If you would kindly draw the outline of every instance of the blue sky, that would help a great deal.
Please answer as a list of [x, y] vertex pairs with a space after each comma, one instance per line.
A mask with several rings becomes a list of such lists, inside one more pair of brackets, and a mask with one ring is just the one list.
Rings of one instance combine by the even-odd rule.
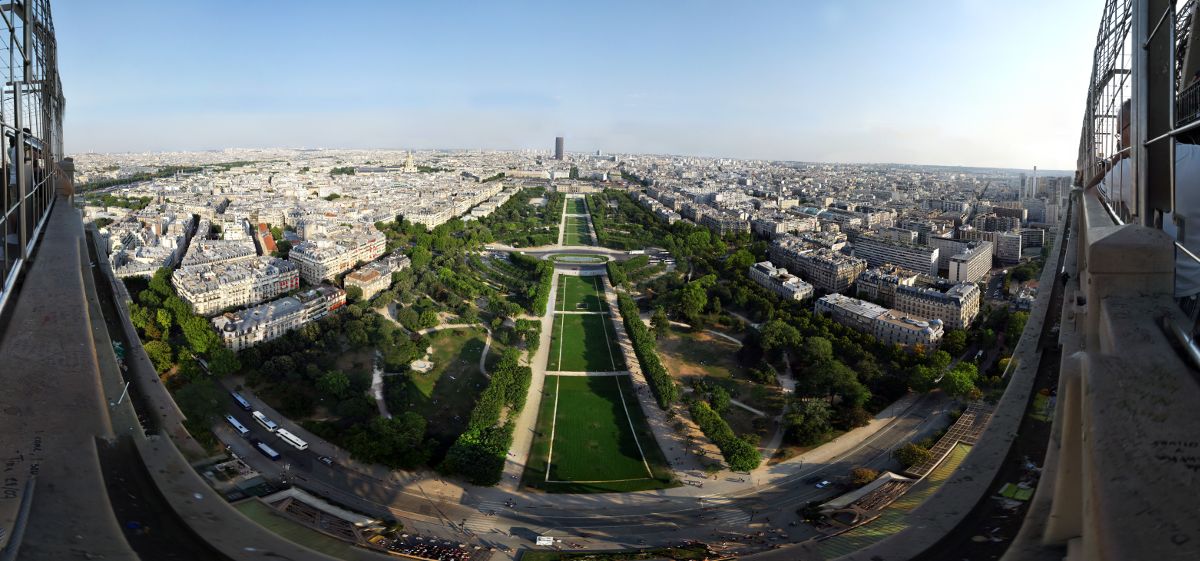
[[145, 151], [242, 147], [452, 148], [551, 149], [555, 135], [564, 135], [570, 151], [646, 152], [810, 161], [926, 163], [1069, 169], [1074, 164], [1093, 44], [1102, 8], [1101, 2], [1012, 0], [707, 2], [612, 1], [590, 2], [454, 2], [112, 1], [65, 0], [53, 4], [62, 79], [67, 100], [67, 151]]

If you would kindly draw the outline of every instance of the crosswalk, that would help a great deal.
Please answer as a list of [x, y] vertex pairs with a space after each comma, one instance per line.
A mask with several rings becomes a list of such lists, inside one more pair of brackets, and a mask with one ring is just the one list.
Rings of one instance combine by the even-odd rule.
[[745, 510], [734, 508], [719, 508], [705, 513], [703, 520], [704, 523], [719, 526], [743, 526], [748, 524], [751, 520], [751, 514]]
[[482, 514], [469, 516], [463, 526], [465, 529], [477, 534], [481, 534], [491, 532], [494, 527], [493, 521], [487, 516]]

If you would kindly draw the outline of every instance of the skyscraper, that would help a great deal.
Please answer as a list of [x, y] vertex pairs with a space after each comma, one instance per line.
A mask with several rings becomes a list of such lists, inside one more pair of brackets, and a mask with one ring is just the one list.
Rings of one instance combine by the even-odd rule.
[[558, 136], [555, 140], [555, 153], [554, 158], [557, 160], [564, 160], [564, 137]]

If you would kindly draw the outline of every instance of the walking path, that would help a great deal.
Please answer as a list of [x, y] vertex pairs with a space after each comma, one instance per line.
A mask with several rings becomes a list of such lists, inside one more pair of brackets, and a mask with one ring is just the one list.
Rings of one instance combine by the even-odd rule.
[[370, 392], [376, 402], [380, 415], [391, 420], [392, 416], [388, 410], [383, 395], [383, 377], [382, 358], [380, 353], [377, 349], [374, 354], [374, 358], [372, 374], [372, 382]]
[[618, 371], [587, 371], [583, 372], [579, 371], [546, 371], [544, 375], [586, 377], [622, 376], [631, 374], [629, 370], [620, 370]]
[[[551, 345], [554, 313], [554, 306], [548, 306], [541, 318], [541, 328], [538, 348], [534, 356], [528, 358], [532, 373], [524, 408], [518, 417], [513, 439], [504, 468], [500, 488], [506, 491], [519, 492], [520, 482], [536, 430], [536, 422], [542, 396], [546, 373], [546, 366]], [[553, 302], [556, 297], [559, 274], [554, 274], [552, 278], [548, 302]]]
[[752, 407], [742, 402], [735, 399], [730, 399], [730, 404], [734, 405], [761, 417], [766, 417], [768, 414], [760, 410]]

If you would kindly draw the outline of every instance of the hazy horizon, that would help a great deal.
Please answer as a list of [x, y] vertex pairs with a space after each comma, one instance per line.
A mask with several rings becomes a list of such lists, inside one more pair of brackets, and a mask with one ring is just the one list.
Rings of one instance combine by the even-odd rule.
[[1072, 168], [1078, 150], [1079, 102], [1086, 92], [1096, 22], [1080, 1], [1046, 6], [1031, 0], [999, 6], [976, 1], [814, 6], [770, 1], [737, 7], [706, 1], [679, 5], [616, 2], [584, 9], [560, 3], [401, 5], [371, 2], [347, 5], [334, 40], [322, 4], [242, 5], [234, 2], [98, 4], [76, 0], [59, 4], [55, 16], [66, 99], [65, 140], [68, 152], [159, 152], [297, 146], [361, 149], [384, 145], [421, 149], [550, 150], [554, 136], [566, 136], [568, 151], [673, 154], [703, 157], [835, 163], [884, 163], [1006, 168]]

